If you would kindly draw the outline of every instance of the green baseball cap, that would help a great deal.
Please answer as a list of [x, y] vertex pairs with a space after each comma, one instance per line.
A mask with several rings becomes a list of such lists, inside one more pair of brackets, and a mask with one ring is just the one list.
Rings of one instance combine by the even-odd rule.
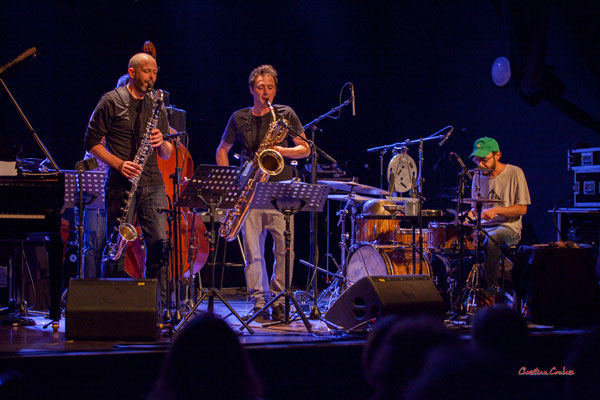
[[499, 151], [499, 147], [498, 143], [495, 139], [488, 137], [483, 137], [478, 139], [474, 143], [474, 147], [473, 151], [469, 157], [479, 157], [483, 158], [487, 156], [491, 152], [495, 152]]

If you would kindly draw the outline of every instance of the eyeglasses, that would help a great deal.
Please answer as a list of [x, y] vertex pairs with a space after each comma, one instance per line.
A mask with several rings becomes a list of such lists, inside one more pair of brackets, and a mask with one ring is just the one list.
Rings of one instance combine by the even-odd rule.
[[495, 156], [494, 155], [494, 154], [491, 155], [485, 158], [478, 157], [476, 156], [472, 158], [472, 160], [475, 164], [486, 163]]

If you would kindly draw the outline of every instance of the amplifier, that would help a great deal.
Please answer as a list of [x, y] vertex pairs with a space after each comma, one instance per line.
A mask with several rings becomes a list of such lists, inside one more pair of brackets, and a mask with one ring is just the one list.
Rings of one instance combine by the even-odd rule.
[[594, 167], [587, 167], [574, 169], [574, 207], [590, 206], [595, 207], [600, 205], [600, 166], [596, 166]]

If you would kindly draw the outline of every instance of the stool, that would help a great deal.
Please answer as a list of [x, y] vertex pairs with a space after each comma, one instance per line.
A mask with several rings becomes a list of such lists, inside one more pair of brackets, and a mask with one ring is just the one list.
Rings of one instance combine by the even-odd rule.
[[[246, 261], [243, 244], [242, 243], [241, 234], [238, 234], [235, 241], [230, 242], [224, 241], [223, 251], [222, 256], [221, 262], [216, 263], [221, 266], [220, 290], [224, 289], [223, 288], [224, 277], [225, 267], [240, 267], [244, 268], [246, 264]], [[228, 244], [233, 242], [237, 243], [243, 263], [231, 262], [227, 262], [226, 259]], [[221, 240], [220, 236], [217, 240], [217, 249]]]

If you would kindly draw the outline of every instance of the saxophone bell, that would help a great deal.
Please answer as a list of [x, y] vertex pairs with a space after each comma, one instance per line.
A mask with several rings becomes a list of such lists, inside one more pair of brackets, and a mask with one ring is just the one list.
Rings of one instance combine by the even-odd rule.
[[121, 257], [123, 251], [128, 243], [134, 240], [138, 237], [137, 231], [134, 226], [128, 223], [123, 223], [119, 225], [117, 232], [118, 232], [116, 242], [112, 243], [108, 254], [109, 258], [116, 261]]
[[277, 175], [283, 171], [285, 165], [284, 160], [280, 153], [273, 149], [266, 149], [260, 153], [257, 160], [260, 169], [264, 172], [269, 175]]

